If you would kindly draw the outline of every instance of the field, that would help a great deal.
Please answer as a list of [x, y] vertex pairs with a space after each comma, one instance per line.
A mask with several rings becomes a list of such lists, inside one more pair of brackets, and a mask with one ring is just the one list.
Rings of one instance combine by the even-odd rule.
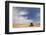
[[40, 27], [40, 24], [35, 24], [37, 23], [34, 24], [25, 23], [21, 24], [13, 24], [13, 28], [18, 28], [29, 27]]

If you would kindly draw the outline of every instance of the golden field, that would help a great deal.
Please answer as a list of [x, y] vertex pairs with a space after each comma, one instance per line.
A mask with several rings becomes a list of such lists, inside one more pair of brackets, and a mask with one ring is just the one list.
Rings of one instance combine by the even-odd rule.
[[40, 27], [40, 24], [33, 24], [33, 25], [29, 23], [24, 23], [20, 24], [13, 24], [13, 28], [18, 28], [29, 27]]

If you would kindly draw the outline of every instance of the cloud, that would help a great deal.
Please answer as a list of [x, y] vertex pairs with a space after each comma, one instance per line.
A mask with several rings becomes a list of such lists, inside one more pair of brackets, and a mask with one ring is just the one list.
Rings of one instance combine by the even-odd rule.
[[17, 14], [22, 15], [27, 15], [28, 14], [27, 11], [21, 11]]
[[14, 12], [13, 19], [15, 24], [16, 23], [30, 23], [34, 21], [32, 19], [28, 19], [28, 17], [21, 16], [23, 15], [27, 15], [29, 13], [27, 11], [23, 10], [22, 11], [18, 11]]
[[32, 23], [34, 21], [31, 19], [27, 19], [26, 22], [28, 23]]
[[30, 19], [26, 19], [29, 17], [25, 17], [21, 16], [18, 18], [18, 16], [15, 16], [14, 19], [14, 23], [22, 23], [20, 24], [25, 23], [30, 23], [34, 21]]
[[[28, 12], [25, 10], [21, 8], [16, 8], [12, 11], [14, 11], [13, 14], [13, 19], [15, 23], [23, 23], [23, 22], [27, 23], [25, 22], [29, 23], [34, 22], [34, 19], [30, 19], [32, 18], [28, 19], [28, 17], [25, 16], [25, 17], [21, 15], [26, 15], [30, 13], [28, 13], [29, 11]], [[40, 18], [38, 17], [40, 17], [40, 13], [37, 13], [35, 17], [36, 17], [35, 21], [36, 19], [36, 22], [39, 22]], [[34, 14], [35, 14], [35, 13], [34, 12]], [[31, 15], [29, 15], [29, 16], [30, 16]]]

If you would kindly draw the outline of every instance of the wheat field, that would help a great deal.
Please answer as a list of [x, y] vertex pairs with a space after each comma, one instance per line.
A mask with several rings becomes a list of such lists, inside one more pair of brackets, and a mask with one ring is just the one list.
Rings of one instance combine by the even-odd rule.
[[40, 24], [32, 24], [34, 25], [27, 23], [24, 23], [20, 24], [13, 24], [13, 28], [18, 28], [29, 27], [40, 27]]

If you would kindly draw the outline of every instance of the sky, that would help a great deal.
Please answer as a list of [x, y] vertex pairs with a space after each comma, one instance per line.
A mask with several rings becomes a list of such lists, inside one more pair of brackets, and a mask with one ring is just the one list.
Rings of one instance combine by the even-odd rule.
[[32, 7], [33, 8], [29, 7], [13, 7], [13, 21], [16, 22], [21, 22], [19, 23], [24, 22], [29, 22], [27, 23], [36, 22], [40, 22], [40, 8], [36, 8]]

